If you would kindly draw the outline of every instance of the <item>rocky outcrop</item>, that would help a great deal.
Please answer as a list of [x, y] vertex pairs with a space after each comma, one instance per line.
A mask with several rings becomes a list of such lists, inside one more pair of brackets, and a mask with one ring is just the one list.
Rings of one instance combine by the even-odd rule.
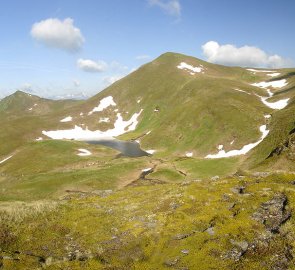
[[253, 218], [258, 221], [264, 224], [267, 230], [268, 230], [273, 233], [278, 233], [281, 225], [290, 218], [291, 214], [290, 210], [286, 210], [287, 198], [288, 197], [284, 194], [280, 193], [275, 195], [272, 199], [264, 203], [262, 203], [258, 210], [253, 214]]

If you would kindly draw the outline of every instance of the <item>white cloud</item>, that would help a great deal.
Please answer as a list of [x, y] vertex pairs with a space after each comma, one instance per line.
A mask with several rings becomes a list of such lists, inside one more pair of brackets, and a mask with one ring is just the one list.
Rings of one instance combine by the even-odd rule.
[[208, 62], [226, 65], [232, 66], [253, 67], [258, 67], [279, 68], [289, 66], [291, 63], [291, 61], [282, 57], [278, 55], [269, 55], [265, 52], [259, 48], [252, 46], [247, 46], [237, 47], [231, 44], [220, 45], [215, 41], [209, 41], [202, 46], [203, 53], [207, 59]]
[[148, 55], [138, 55], [137, 57], [136, 55], [136, 60], [141, 60], [139, 61], [143, 60], [146, 60], [152, 58]]
[[82, 46], [85, 40], [81, 33], [80, 29], [73, 25], [73, 19], [67, 18], [62, 21], [56, 18], [50, 18], [33, 24], [31, 31], [31, 36], [36, 40], [41, 43], [45, 44], [46, 46], [58, 48], [73, 52], [79, 50]]
[[104, 61], [100, 60], [99, 61], [95, 61], [88, 59], [78, 59], [77, 62], [77, 67], [82, 70], [86, 72], [102, 72], [106, 70], [107, 66], [107, 65]]
[[162, 0], [148, 0], [148, 3], [152, 6], [157, 6], [159, 7], [167, 13], [167, 14], [178, 17], [179, 18], [181, 14], [181, 6], [178, 0], [170, 0], [166, 1]]

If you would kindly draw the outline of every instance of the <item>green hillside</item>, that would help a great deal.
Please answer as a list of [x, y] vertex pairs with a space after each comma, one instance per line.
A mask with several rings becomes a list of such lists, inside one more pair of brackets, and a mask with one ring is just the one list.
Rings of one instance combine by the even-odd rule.
[[[0, 269], [46, 269], [50, 270], [65, 269], [141, 270], [172, 269], [178, 270], [237, 269], [281, 270], [294, 269], [295, 231], [294, 205], [295, 155], [295, 69], [260, 70], [211, 64], [195, 58], [175, 53], [166, 53], [113, 84], [90, 99], [82, 101], [57, 101], [40, 98], [20, 91], [0, 100]], [[111, 148], [86, 141], [111, 135], [122, 140], [136, 140], [144, 150], [150, 150], [150, 156], [128, 157]]]

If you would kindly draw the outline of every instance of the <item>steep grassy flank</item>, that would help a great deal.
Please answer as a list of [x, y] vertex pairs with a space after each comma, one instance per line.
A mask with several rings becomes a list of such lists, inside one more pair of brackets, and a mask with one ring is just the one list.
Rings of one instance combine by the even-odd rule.
[[292, 136], [294, 136], [295, 122], [295, 99], [293, 99], [287, 107], [283, 110], [273, 113], [269, 127], [270, 128], [270, 132], [266, 139], [252, 151], [250, 157], [246, 161], [244, 167], [249, 168], [261, 170], [282, 170], [295, 171], [294, 146], [294, 138], [292, 141]]

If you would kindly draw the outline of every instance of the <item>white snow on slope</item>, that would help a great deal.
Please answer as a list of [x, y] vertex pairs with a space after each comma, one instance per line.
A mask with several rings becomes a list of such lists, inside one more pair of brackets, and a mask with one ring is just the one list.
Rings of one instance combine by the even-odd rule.
[[256, 94], [256, 96], [258, 96], [265, 105], [272, 109], [275, 109], [280, 110], [284, 108], [288, 105], [289, 98], [284, 99], [274, 102], [268, 102], [267, 99], [273, 96], [273, 93], [268, 89], [265, 88], [271, 86], [275, 88], [280, 88], [285, 86], [288, 84], [286, 80], [287, 79], [281, 79], [283, 80], [279, 80], [270, 82], [263, 82], [251, 84], [251, 85], [262, 88], [266, 90], [269, 96], [267, 97], [263, 97], [259, 95]]
[[281, 79], [283, 80], [279, 80], [268, 82], [263, 82], [255, 83], [251, 84], [251, 85], [262, 88], [272, 87], [275, 88], [281, 88], [287, 85], [288, 84], [286, 80], [287, 79]]
[[78, 149], [78, 151], [81, 152], [76, 155], [80, 156], [87, 156], [92, 155], [92, 153], [86, 149]]
[[64, 130], [46, 131], [42, 131], [42, 135], [43, 134], [53, 139], [71, 139], [84, 141], [91, 140], [96, 140], [106, 138], [111, 138], [120, 135], [129, 131], [135, 130], [138, 123], [137, 117], [142, 113], [143, 109], [139, 113], [135, 113], [128, 121], [124, 121], [120, 113], [117, 114], [117, 119], [114, 124], [114, 128], [106, 131], [95, 130], [95, 131], [88, 130], [88, 128], [84, 129], [76, 125], [73, 129]]
[[192, 157], [193, 156], [193, 152], [186, 152], [185, 156], [186, 154], [186, 157]]
[[72, 121], [72, 117], [70, 116], [66, 117], [63, 119], [59, 121], [61, 122], [68, 122]]
[[109, 97], [106, 97], [100, 100], [100, 102], [98, 106], [93, 108], [93, 110], [88, 113], [90, 115], [95, 112], [99, 112], [102, 111], [110, 106], [115, 106], [117, 105], [114, 101], [112, 96], [107, 96]]
[[270, 70], [263, 70], [251, 69], [252, 68], [246, 70], [256, 73], [254, 72], [260, 72], [271, 73], [275, 71]]
[[10, 159], [13, 155], [9, 156], [6, 158], [0, 161], [0, 165], [1, 164]]
[[275, 109], [280, 110], [284, 108], [288, 105], [288, 102], [290, 98], [283, 99], [275, 102], [269, 102], [266, 100], [270, 97], [263, 97], [259, 96], [262, 102], [267, 106], [272, 109]]
[[199, 73], [203, 71], [203, 67], [199, 66], [200, 67], [195, 67], [184, 62], [181, 62], [177, 67], [178, 69], [182, 69], [190, 71], [190, 74], [193, 75], [196, 73]]
[[149, 154], [153, 154], [157, 151], [155, 150], [151, 149], [149, 150], [145, 150], [145, 152], [147, 152]]
[[152, 171], [152, 168], [145, 168], [147, 169], [143, 169], [142, 172], [148, 172]]
[[267, 74], [267, 76], [274, 77], [278, 76], [282, 73], [270, 73], [272, 74]]
[[38, 137], [37, 139], [36, 137], [36, 141], [42, 141], [44, 139], [42, 137]]
[[241, 92], [246, 94], [251, 95], [251, 94], [243, 90], [236, 88], [233, 89], [233, 90]]
[[218, 150], [220, 151], [216, 154], [210, 154], [205, 157], [205, 158], [212, 159], [220, 158], [231, 157], [241, 155], [243, 155], [247, 153], [252, 149], [255, 147], [264, 140], [264, 138], [268, 135], [269, 131], [269, 130], [266, 129], [266, 125], [262, 125], [261, 127], [260, 125], [260, 131], [262, 134], [261, 138], [257, 142], [248, 144], [248, 145], [243, 146], [240, 150], [232, 150], [228, 152], [225, 152], [225, 150]]

